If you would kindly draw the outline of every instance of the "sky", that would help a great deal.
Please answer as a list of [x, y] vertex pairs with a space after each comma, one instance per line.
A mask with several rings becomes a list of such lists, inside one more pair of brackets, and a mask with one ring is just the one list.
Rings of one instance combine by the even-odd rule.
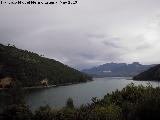
[[[8, 5], [0, 4], [0, 43], [7, 45], [8, 44], [14, 45], [19, 48], [26, 49], [37, 53], [42, 54], [46, 57], [50, 58], [55, 59], [65, 64], [80, 70], [86, 68], [91, 68], [91, 67], [110, 62], [127, 62], [125, 63], [139, 62], [143, 64], [156, 64], [160, 63], [160, 4], [160, 0], [77, 0], [77, 4], [72, 4], [64, 5], [60, 4], [50, 5]], [[70, 2], [74, 2], [73, 0]]]

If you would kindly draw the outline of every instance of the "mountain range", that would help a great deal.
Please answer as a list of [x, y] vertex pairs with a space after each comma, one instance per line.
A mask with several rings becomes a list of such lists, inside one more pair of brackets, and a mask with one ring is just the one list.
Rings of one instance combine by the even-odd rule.
[[122, 63], [115, 63], [111, 62], [113, 63], [108, 63], [95, 67], [94, 67], [90, 69], [84, 69], [81, 71], [87, 74], [91, 75], [95, 77], [131, 77], [137, 75], [142, 72], [149, 69], [151, 67], [155, 65], [143, 65], [138, 62], [134, 62], [130, 64]]

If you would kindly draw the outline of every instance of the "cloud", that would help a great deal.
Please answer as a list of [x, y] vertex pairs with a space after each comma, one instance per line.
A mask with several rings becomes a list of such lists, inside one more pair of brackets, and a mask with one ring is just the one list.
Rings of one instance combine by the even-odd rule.
[[146, 44], [139, 45], [136, 49], [139, 50], [143, 50], [150, 49], [154, 46], [150, 46], [152, 45], [146, 43]]
[[7, 7], [0, 6], [0, 42], [4, 44], [15, 44], [18, 48], [27, 49], [36, 53], [43, 54], [47, 57], [55, 59], [75, 68], [80, 69], [86, 68], [102, 64], [108, 62], [128, 62], [139, 61], [143, 63], [155, 63], [159, 62], [160, 58], [158, 54], [160, 51], [159, 49], [160, 45], [159, 38], [160, 40], [160, 19], [159, 15], [160, 11], [159, 4], [160, 6], [160, 0], [154, 0], [154, 2], [150, 0], [118, 0], [100, 0], [102, 1], [94, 0], [79, 0], [77, 5], [69, 5], [65, 6], [61, 5], [49, 6], [37, 6], [39, 5], [31, 6], [5, 6]]
[[87, 34], [89, 35], [85, 35], [90, 38], [92, 38], [103, 39], [107, 36], [104, 34]]
[[[117, 43], [110, 41], [106, 40], [102, 42], [107, 46], [109, 46], [115, 48], [123, 48], [117, 44], [119, 43]], [[113, 40], [115, 39], [110, 39]]]

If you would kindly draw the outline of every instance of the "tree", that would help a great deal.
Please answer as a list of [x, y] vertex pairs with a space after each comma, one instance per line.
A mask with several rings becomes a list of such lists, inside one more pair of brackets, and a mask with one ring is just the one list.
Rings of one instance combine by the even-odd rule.
[[73, 99], [72, 98], [68, 98], [66, 102], [66, 107], [70, 108], [74, 108]]
[[28, 106], [27, 106], [24, 104], [18, 104], [20, 105], [15, 105], [9, 106], [3, 111], [2, 116], [2, 120], [31, 120], [33, 116], [32, 112], [31, 111]]
[[53, 120], [54, 115], [54, 111], [53, 113], [52, 110], [47, 104], [46, 106], [42, 106], [37, 110], [35, 111], [34, 120]]

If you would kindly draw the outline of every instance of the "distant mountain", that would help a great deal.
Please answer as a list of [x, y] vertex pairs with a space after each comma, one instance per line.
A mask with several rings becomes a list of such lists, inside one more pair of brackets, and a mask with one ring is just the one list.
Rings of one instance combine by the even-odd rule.
[[153, 66], [155, 65], [143, 65], [137, 62], [133, 62], [132, 64], [120, 63], [108, 63], [101, 65], [97, 67], [94, 67], [90, 69], [85, 69], [81, 71], [88, 74], [89, 74], [95, 77], [125, 77], [134, 76], [148, 69]]
[[20, 82], [22, 85], [26, 87], [31, 86], [37, 86], [41, 84], [57, 84], [72, 83], [85, 82], [92, 79], [91, 77], [83, 73], [59, 62], [53, 59], [46, 58], [41, 55], [35, 54], [37, 53], [30, 52], [26, 50], [19, 49], [14, 46], [10, 46], [10, 45], [7, 46], [0, 44], [0, 83], [1, 87], [5, 84], [16, 81]]
[[141, 73], [136, 76], [133, 77], [134, 80], [151, 80], [160, 81], [160, 64], [158, 65], [157, 65], [153, 67], [152, 67], [149, 69]]

